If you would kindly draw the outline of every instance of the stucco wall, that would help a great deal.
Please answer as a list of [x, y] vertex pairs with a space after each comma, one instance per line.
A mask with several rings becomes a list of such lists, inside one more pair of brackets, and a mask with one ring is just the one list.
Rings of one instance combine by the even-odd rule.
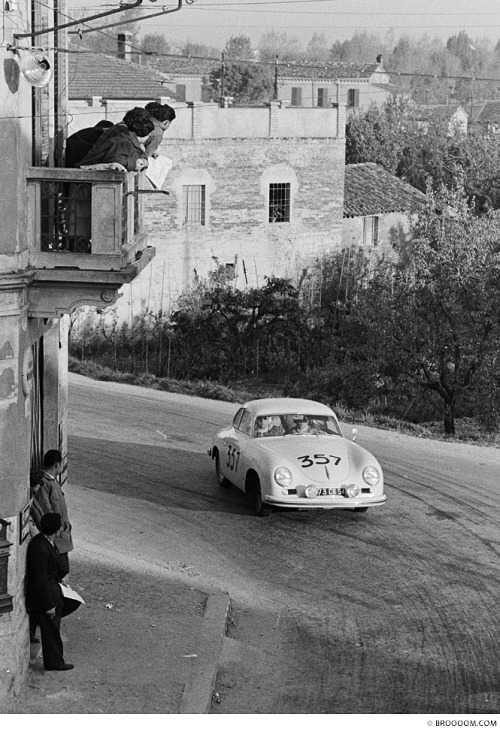
[[342, 233], [342, 247], [348, 247], [363, 248], [365, 253], [368, 255], [375, 253], [379, 255], [389, 256], [394, 254], [393, 244], [397, 242], [399, 245], [408, 239], [409, 227], [409, 219], [407, 213], [391, 213], [378, 216], [379, 220], [378, 241], [378, 246], [364, 246], [363, 241], [363, 217], [346, 218], [343, 220]]
[[384, 84], [383, 79], [374, 84], [364, 80], [353, 79], [349, 81], [331, 82], [307, 79], [296, 79], [292, 81], [282, 79], [279, 83], [278, 98], [290, 104], [292, 97], [292, 88], [302, 88], [302, 107], [317, 107], [318, 99], [318, 89], [326, 89], [328, 98], [327, 104], [336, 103], [347, 104], [349, 89], [359, 89], [359, 109], [366, 109], [373, 103], [379, 105], [385, 102], [391, 93], [390, 87], [384, 88], [380, 86]]
[[[29, 503], [29, 476], [30, 464], [32, 380], [30, 376], [31, 346], [41, 335], [45, 327], [43, 321], [27, 318], [25, 293], [22, 289], [7, 295], [0, 295], [0, 516], [11, 524], [7, 530], [7, 538], [11, 545], [9, 549], [7, 585], [7, 592], [13, 599], [13, 610], [0, 615], [0, 698], [18, 691], [26, 674], [29, 657], [28, 622], [25, 609], [24, 582], [27, 540], [20, 542], [20, 513]], [[58, 357], [56, 351], [51, 355]]]

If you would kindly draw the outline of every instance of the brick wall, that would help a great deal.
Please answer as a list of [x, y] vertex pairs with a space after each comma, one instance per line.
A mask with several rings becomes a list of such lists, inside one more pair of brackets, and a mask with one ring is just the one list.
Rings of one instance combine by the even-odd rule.
[[[171, 192], [169, 196], [152, 195], [147, 197], [146, 214], [149, 243], [157, 249], [156, 258], [135, 282], [124, 289], [124, 295], [118, 304], [120, 316], [127, 312], [137, 314], [142, 307], [155, 311], [168, 308], [197, 275], [203, 277], [219, 263], [235, 265], [236, 280], [238, 287], [263, 285], [265, 276], [286, 276], [294, 279], [310, 259], [341, 245], [345, 143], [344, 137], [295, 138], [171, 140], [166, 134], [160, 152], [172, 160], [173, 166], [163, 187]], [[182, 199], [183, 185], [204, 184], [206, 189], [206, 225], [187, 228], [182, 221]], [[291, 182], [291, 223], [268, 223], [268, 191], [270, 182]]]

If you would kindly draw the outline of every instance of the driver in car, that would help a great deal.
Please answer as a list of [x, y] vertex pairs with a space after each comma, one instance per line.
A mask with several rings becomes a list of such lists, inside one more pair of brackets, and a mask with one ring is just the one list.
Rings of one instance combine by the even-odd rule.
[[310, 432], [309, 423], [307, 417], [304, 415], [298, 415], [293, 417], [294, 425], [290, 432], [292, 434], [306, 434]]

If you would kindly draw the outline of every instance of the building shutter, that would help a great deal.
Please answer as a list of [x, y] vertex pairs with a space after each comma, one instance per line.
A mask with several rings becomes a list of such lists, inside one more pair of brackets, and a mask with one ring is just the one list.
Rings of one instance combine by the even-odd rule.
[[302, 88], [300, 87], [292, 87], [291, 92], [291, 105], [294, 106], [301, 106], [302, 104]]
[[327, 107], [328, 105], [328, 89], [326, 88], [318, 88], [317, 106], [320, 107]]
[[186, 101], [186, 85], [184, 84], [176, 84], [176, 93], [177, 101], [184, 102]]

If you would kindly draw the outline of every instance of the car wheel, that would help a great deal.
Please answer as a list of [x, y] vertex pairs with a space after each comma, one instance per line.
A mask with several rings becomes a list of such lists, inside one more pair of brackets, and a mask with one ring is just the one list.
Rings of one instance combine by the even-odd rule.
[[363, 513], [367, 511], [368, 511], [368, 507], [358, 507], [354, 508], [355, 513], [356, 512]]
[[219, 453], [217, 451], [214, 458], [215, 462], [216, 474], [217, 480], [220, 486], [224, 488], [227, 488], [231, 485], [227, 478], [224, 477], [221, 470]]
[[262, 517], [267, 517], [271, 513], [271, 509], [264, 501], [262, 497], [262, 490], [259, 482], [257, 481], [254, 487], [252, 492], [254, 504], [255, 511], [257, 516]]

